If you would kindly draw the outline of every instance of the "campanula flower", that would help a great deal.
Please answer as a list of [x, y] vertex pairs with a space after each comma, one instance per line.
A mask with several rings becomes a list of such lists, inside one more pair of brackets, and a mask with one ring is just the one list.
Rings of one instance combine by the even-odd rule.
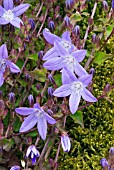
[[25, 12], [29, 7], [31, 5], [27, 4], [21, 4], [16, 7], [14, 7], [13, 0], [3, 0], [4, 9], [1, 5], [0, 8], [0, 18], [1, 16], [0, 21], [0, 25], [4, 25], [9, 23], [18, 28], [20, 28], [20, 23], [23, 24], [22, 20], [17, 16], [19, 16]]
[[20, 170], [20, 166], [14, 166], [9, 170]]
[[25, 107], [16, 108], [15, 110], [18, 114], [26, 116], [29, 115], [27, 118], [26, 117], [20, 128], [20, 132], [25, 132], [29, 130], [35, 126], [37, 123], [37, 128], [40, 135], [43, 140], [47, 139], [46, 138], [47, 130], [47, 122], [51, 124], [55, 124], [56, 122], [53, 118], [46, 113], [39, 105], [40, 104], [36, 103], [33, 108], [29, 108]]
[[88, 73], [86, 71], [79, 63], [80, 62], [84, 59], [86, 54], [86, 50], [77, 50], [71, 53], [70, 53], [62, 46], [60, 42], [56, 41], [54, 43], [54, 47], [56, 50], [58, 54], [58, 56], [53, 58], [50, 57], [50, 60], [48, 56], [48, 59], [43, 65], [46, 69], [51, 70], [57, 70], [61, 69], [65, 67], [69, 68], [72, 72], [74, 72], [79, 76], [81, 76]]
[[30, 155], [32, 162], [33, 166], [36, 162], [37, 157], [41, 156], [40, 155], [39, 151], [38, 151], [34, 145], [30, 145], [32, 146], [29, 146], [26, 153], [26, 157], [29, 157]]
[[67, 134], [62, 134], [61, 137], [61, 144], [64, 151], [65, 152], [69, 152], [71, 147], [70, 139]]
[[100, 163], [102, 167], [103, 168], [107, 167], [107, 169], [109, 165], [107, 160], [105, 159], [107, 158], [102, 158], [100, 161]]
[[6, 67], [9, 67], [11, 72], [13, 73], [17, 73], [21, 71], [20, 70], [14, 63], [7, 59], [8, 57], [8, 52], [5, 44], [4, 43], [1, 47], [0, 45], [0, 86], [2, 86], [4, 82], [4, 73], [6, 69]]
[[71, 26], [70, 25], [70, 19], [67, 15], [64, 19], [65, 25], [67, 27]]
[[[63, 97], [70, 96], [69, 99], [69, 105], [71, 113], [73, 114], [77, 111], [78, 107], [81, 97], [86, 101], [91, 102], [95, 102], [98, 100], [85, 88], [88, 86], [92, 79], [92, 75], [87, 74], [82, 76], [77, 79], [74, 73], [72, 73], [69, 69], [65, 68], [64, 69], [64, 74], [63, 72], [64, 82], [65, 82], [62, 86], [58, 88], [54, 91], [53, 95], [59, 97]], [[65, 80], [66, 77], [66, 82]]]

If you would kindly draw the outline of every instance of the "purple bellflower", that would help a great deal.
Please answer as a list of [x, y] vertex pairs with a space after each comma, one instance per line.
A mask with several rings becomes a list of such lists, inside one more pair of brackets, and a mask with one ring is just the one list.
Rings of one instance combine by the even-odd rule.
[[102, 158], [100, 161], [100, 163], [103, 169], [104, 168], [109, 167], [108, 160], [107, 162], [106, 158]]
[[86, 54], [86, 50], [77, 50], [71, 53], [70, 53], [62, 46], [60, 42], [56, 41], [54, 43], [54, 47], [56, 50], [59, 56], [53, 58], [48, 56], [48, 59], [43, 65], [46, 69], [51, 70], [58, 70], [63, 68], [66, 67], [71, 70], [71, 71], [76, 73], [79, 76], [81, 76], [88, 73], [86, 71], [79, 63], [80, 62], [84, 59]]
[[14, 166], [9, 170], [20, 170], [20, 166]]
[[[85, 88], [88, 86], [92, 79], [92, 75], [87, 74], [82, 76], [77, 79], [74, 73], [72, 73], [69, 69], [65, 68], [64, 69], [64, 74], [63, 72], [64, 76], [63, 75], [64, 79], [64, 83], [65, 82], [62, 86], [58, 88], [54, 91], [53, 95], [59, 97], [65, 97], [70, 95], [69, 101], [69, 105], [71, 113], [73, 114], [77, 111], [78, 107], [81, 97], [81, 95], [83, 99], [89, 102], [95, 102], [98, 100]], [[65, 80], [66, 77], [66, 82]]]
[[64, 151], [65, 152], [69, 152], [71, 147], [70, 139], [67, 134], [62, 134], [61, 137], [61, 144]]
[[32, 162], [33, 166], [36, 162], [37, 157], [41, 156], [40, 155], [39, 151], [38, 151], [34, 145], [30, 145], [32, 146], [29, 146], [26, 153], [26, 157], [29, 157], [30, 155]]
[[55, 124], [56, 122], [53, 118], [46, 113], [39, 105], [38, 103], [34, 104], [34, 108], [30, 108], [24, 107], [16, 108], [15, 110], [18, 114], [26, 116], [26, 115], [30, 115], [26, 118], [25, 119], [20, 128], [20, 132], [25, 132], [29, 130], [35, 126], [37, 123], [37, 128], [40, 135], [43, 140], [47, 139], [46, 138], [47, 130], [47, 122], [51, 124]]
[[8, 52], [5, 44], [4, 43], [1, 47], [0, 45], [0, 88], [3, 84], [4, 82], [4, 74], [6, 67], [9, 67], [11, 72], [13, 73], [17, 73], [21, 71], [20, 70], [14, 63], [7, 59], [8, 57]]
[[20, 28], [20, 23], [24, 24], [23, 23], [22, 20], [17, 16], [19, 16], [25, 12], [29, 7], [31, 5], [27, 4], [21, 4], [16, 7], [14, 7], [13, 0], [5, 0], [3, 1], [4, 9], [1, 5], [0, 8], [0, 18], [1, 16], [0, 21], [0, 25], [4, 25], [9, 23], [18, 28]]
[[[62, 38], [58, 37], [58, 36], [51, 33], [49, 29], [45, 28], [43, 31], [43, 35], [47, 42], [54, 46], [54, 42], [56, 41], [60, 42], [61, 46], [62, 46], [70, 53], [75, 50], [76, 50], [76, 47], [72, 44], [69, 31], [65, 31], [62, 35]], [[59, 56], [59, 55], [56, 50], [55, 47], [53, 47], [43, 56], [43, 60], [46, 60], [54, 58]]]

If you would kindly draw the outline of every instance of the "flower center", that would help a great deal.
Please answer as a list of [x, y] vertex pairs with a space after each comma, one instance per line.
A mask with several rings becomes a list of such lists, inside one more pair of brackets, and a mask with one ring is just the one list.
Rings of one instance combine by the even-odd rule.
[[7, 10], [9, 11], [5, 11], [5, 14], [4, 12], [3, 16], [5, 20], [10, 22], [11, 21], [14, 19], [14, 15], [12, 11], [13, 10]]
[[75, 93], [80, 93], [80, 90], [81, 92], [83, 88], [83, 84], [80, 82], [73, 82], [72, 86], [71, 87], [72, 92]]
[[74, 72], [76, 64], [76, 60], [75, 59], [72, 55], [69, 55], [65, 57], [65, 60], [68, 68], [73, 72]]
[[4, 59], [0, 59], [0, 71], [5, 71], [6, 65], [6, 60]]
[[68, 42], [64, 40], [63, 40], [59, 43], [68, 51], [70, 47], [71, 49], [71, 44]]

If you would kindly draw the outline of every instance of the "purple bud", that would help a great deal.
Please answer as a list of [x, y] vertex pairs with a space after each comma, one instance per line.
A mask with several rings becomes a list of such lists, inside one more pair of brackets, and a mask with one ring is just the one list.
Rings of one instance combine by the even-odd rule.
[[20, 166], [14, 166], [9, 170], [20, 170]]
[[49, 109], [48, 108], [47, 112], [49, 115], [53, 115], [53, 111]]
[[114, 156], [114, 147], [111, 147], [109, 151], [110, 156]]
[[112, 8], [114, 11], [114, 0], [112, 0]]
[[50, 75], [49, 73], [48, 77], [49, 81], [53, 84], [55, 83], [54, 79], [51, 73]]
[[40, 51], [39, 53], [38, 51], [38, 59], [42, 60], [44, 53], [44, 51]]
[[12, 104], [13, 103], [15, 102], [15, 94], [12, 92], [8, 94], [9, 100]]
[[24, 45], [24, 50], [26, 50], [26, 43], [24, 43], [24, 44], [23, 47]]
[[111, 88], [110, 84], [106, 84], [105, 88], [104, 89], [104, 90], [106, 93], [110, 91], [111, 89]]
[[107, 11], [108, 9], [108, 5], [107, 1], [103, 0], [103, 1], [102, 5], [104, 10]]
[[61, 144], [64, 151], [65, 152], [69, 152], [71, 147], [70, 139], [66, 133], [63, 133], [61, 136]]
[[34, 104], [34, 99], [32, 94], [31, 93], [28, 97], [30, 107], [31, 106], [35, 105]]
[[89, 74], [95, 75], [93, 74], [95, 74], [95, 70], [96, 69], [92, 68], [89, 70]]
[[65, 25], [67, 27], [71, 26], [70, 25], [70, 19], [67, 15], [64, 19]]
[[67, 9], [71, 9], [72, 8], [74, 4], [74, 0], [67, 0], [65, 1], [66, 7]]
[[110, 166], [108, 164], [108, 160], [107, 162], [106, 158], [102, 158], [100, 161], [100, 163], [103, 169], [104, 168]]
[[35, 23], [33, 19], [31, 18], [29, 18], [29, 24], [31, 25], [31, 29], [34, 30], [35, 26]]
[[77, 36], [81, 35], [80, 34], [80, 26], [78, 25], [77, 24], [73, 30], [73, 33]]
[[95, 44], [96, 42], [97, 37], [96, 34], [93, 34], [92, 37], [92, 43]]
[[30, 75], [26, 73], [25, 76], [25, 81], [28, 82], [29, 82], [30, 78]]
[[53, 95], [54, 89], [52, 87], [48, 87], [48, 94], [51, 98]]
[[39, 91], [41, 89], [41, 85], [40, 84], [36, 84], [36, 89]]
[[49, 21], [48, 26], [48, 28], [52, 31], [54, 31], [55, 27], [55, 25], [53, 21]]

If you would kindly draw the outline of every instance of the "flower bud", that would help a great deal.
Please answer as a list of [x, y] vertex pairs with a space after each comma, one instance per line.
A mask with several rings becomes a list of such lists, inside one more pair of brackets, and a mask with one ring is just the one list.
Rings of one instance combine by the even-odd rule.
[[71, 147], [70, 139], [66, 133], [63, 133], [61, 136], [61, 144], [64, 151], [65, 152], [69, 152]]
[[29, 105], [32, 106], [33, 106], [34, 102], [34, 98], [32, 94], [31, 93], [28, 97]]
[[35, 26], [35, 23], [33, 19], [31, 18], [29, 18], [29, 23], [31, 26], [31, 30], [34, 30]]
[[106, 158], [102, 158], [100, 161], [100, 163], [103, 169], [104, 168], [105, 168], [109, 166], [108, 164], [108, 160], [107, 162]]
[[14, 166], [9, 170], [20, 170], [20, 166]]
[[44, 51], [40, 51], [39, 53], [38, 51], [38, 59], [42, 60], [44, 53]]
[[40, 84], [36, 84], [36, 89], [39, 91], [41, 89], [41, 85]]
[[89, 70], [89, 74], [95, 75], [93, 74], [95, 74], [95, 70], [96, 69], [92, 68]]
[[74, 4], [74, 0], [67, 0], [65, 1], [66, 7], [67, 9], [71, 9], [72, 8]]
[[53, 115], [53, 111], [49, 109], [48, 108], [47, 112], [49, 115]]
[[64, 19], [65, 25], [67, 27], [71, 26], [70, 25], [70, 19], [67, 15]]
[[96, 34], [93, 34], [92, 37], [92, 43], [95, 44], [96, 42], [97, 37]]
[[108, 5], [107, 1], [103, 0], [102, 6], [103, 6], [104, 11], [107, 11], [108, 9]]
[[29, 82], [30, 78], [30, 75], [26, 73], [25, 76], [25, 81], [28, 82]]
[[51, 73], [50, 75], [49, 73], [48, 77], [49, 81], [53, 84], [55, 83], [54, 79]]
[[104, 89], [104, 90], [106, 93], [110, 91], [111, 89], [111, 88], [110, 84], [106, 84], [105, 88]]
[[80, 26], [78, 25], [77, 24], [73, 30], [73, 34], [74, 32], [75, 36], [79, 36], [80, 34]]
[[12, 104], [13, 103], [15, 102], [15, 94], [12, 92], [8, 94], [9, 100]]
[[55, 27], [54, 22], [53, 21], [49, 21], [48, 26], [48, 28], [52, 31], [54, 31]]
[[114, 147], [111, 147], [109, 151], [110, 156], [114, 156]]
[[52, 87], [48, 87], [48, 94], [51, 98], [53, 95], [54, 89]]
[[112, 0], [112, 8], [114, 11], [114, 0]]

